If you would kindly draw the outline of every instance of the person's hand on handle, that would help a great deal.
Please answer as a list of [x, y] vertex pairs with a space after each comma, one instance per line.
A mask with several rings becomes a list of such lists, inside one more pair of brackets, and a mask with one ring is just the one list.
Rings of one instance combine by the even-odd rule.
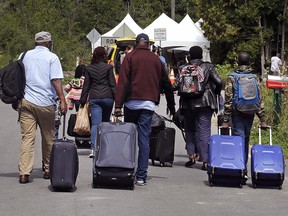
[[60, 106], [61, 114], [64, 115], [67, 113], [67, 104], [65, 99], [60, 101]]
[[120, 108], [116, 108], [115, 107], [114, 112], [115, 117], [120, 117], [124, 114], [122, 114], [122, 109]]
[[268, 127], [267, 123], [264, 121], [265, 122], [261, 122], [260, 127], [263, 129], [267, 129]]
[[222, 124], [222, 128], [229, 128], [229, 123], [227, 122], [223, 122]]

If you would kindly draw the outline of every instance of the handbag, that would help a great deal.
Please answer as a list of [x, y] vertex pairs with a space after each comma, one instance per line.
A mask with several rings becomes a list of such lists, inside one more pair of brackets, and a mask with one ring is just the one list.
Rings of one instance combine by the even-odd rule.
[[78, 111], [76, 115], [76, 120], [75, 125], [73, 131], [78, 134], [81, 135], [90, 135], [90, 127], [89, 114], [90, 116], [89, 107], [89, 102], [86, 102], [84, 106], [85, 107], [80, 106]]

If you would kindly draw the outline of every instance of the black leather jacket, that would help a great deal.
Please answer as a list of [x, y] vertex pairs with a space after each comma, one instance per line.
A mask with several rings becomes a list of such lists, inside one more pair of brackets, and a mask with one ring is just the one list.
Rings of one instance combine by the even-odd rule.
[[[180, 95], [180, 100], [179, 105], [181, 109], [189, 109], [193, 110], [195, 108], [207, 107], [211, 107], [211, 109], [216, 110], [218, 106], [217, 103], [217, 99], [216, 95], [221, 93], [222, 85], [222, 80], [215, 70], [215, 66], [212, 64], [208, 62], [201, 62], [203, 61], [199, 59], [195, 59], [190, 61], [191, 64], [197, 63], [203, 70], [204, 68], [204, 73], [205, 77], [209, 75], [207, 87], [203, 95], [196, 98], [185, 98], [181, 96]], [[177, 86], [175, 86], [175, 89], [177, 89]]]
[[113, 71], [113, 67], [103, 62], [99, 62], [101, 63], [88, 65], [86, 68], [84, 85], [82, 91], [80, 102], [82, 104], [86, 102], [89, 93], [89, 98], [92, 99], [109, 98], [114, 99], [114, 96], [116, 88], [116, 83]]

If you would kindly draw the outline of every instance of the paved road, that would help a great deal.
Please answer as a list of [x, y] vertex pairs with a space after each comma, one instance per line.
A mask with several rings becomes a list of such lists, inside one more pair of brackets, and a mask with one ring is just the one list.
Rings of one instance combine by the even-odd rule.
[[[77, 190], [73, 192], [52, 192], [49, 180], [42, 179], [40, 149], [40, 135], [37, 136], [35, 166], [31, 178], [32, 182], [23, 186], [18, 183], [18, 170], [17, 163], [19, 151], [20, 136], [19, 125], [17, 121], [17, 113], [7, 105], [0, 103], [0, 174], [0, 216], [22, 216], [26, 215], [35, 216], [89, 216], [93, 215], [102, 216], [110, 215], [115, 216], [150, 216], [154, 215], [165, 216], [187, 216], [192, 215], [211, 216], [240, 216], [245, 215], [264, 216], [273, 215], [282, 216], [287, 215], [288, 180], [284, 184], [282, 190], [266, 188], [253, 189], [249, 178], [248, 184], [241, 189], [234, 187], [209, 187], [207, 180], [207, 174], [201, 170], [201, 163], [197, 164], [194, 168], [187, 168], [183, 166], [186, 161], [183, 139], [179, 130], [177, 131], [174, 167], [149, 167], [149, 174], [148, 185], [144, 187], [136, 187], [134, 191], [114, 189], [92, 189], [91, 184], [92, 180], [91, 161], [88, 157], [89, 151], [85, 149], [78, 150], [80, 162], [80, 170], [77, 182]], [[166, 103], [163, 98], [158, 112], [163, 115]], [[212, 133], [216, 133], [215, 126]]]

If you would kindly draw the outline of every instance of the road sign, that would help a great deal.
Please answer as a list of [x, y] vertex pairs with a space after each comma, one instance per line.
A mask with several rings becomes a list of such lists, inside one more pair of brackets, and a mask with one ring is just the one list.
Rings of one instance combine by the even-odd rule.
[[115, 39], [119, 38], [117, 37], [101, 37], [101, 46], [105, 47], [106, 48], [110, 46], [111, 44], [115, 42]]
[[92, 44], [96, 43], [100, 38], [101, 36], [95, 28], [93, 28], [86, 36]]
[[154, 31], [154, 39], [157, 40], [166, 40], [166, 28], [155, 28]]

